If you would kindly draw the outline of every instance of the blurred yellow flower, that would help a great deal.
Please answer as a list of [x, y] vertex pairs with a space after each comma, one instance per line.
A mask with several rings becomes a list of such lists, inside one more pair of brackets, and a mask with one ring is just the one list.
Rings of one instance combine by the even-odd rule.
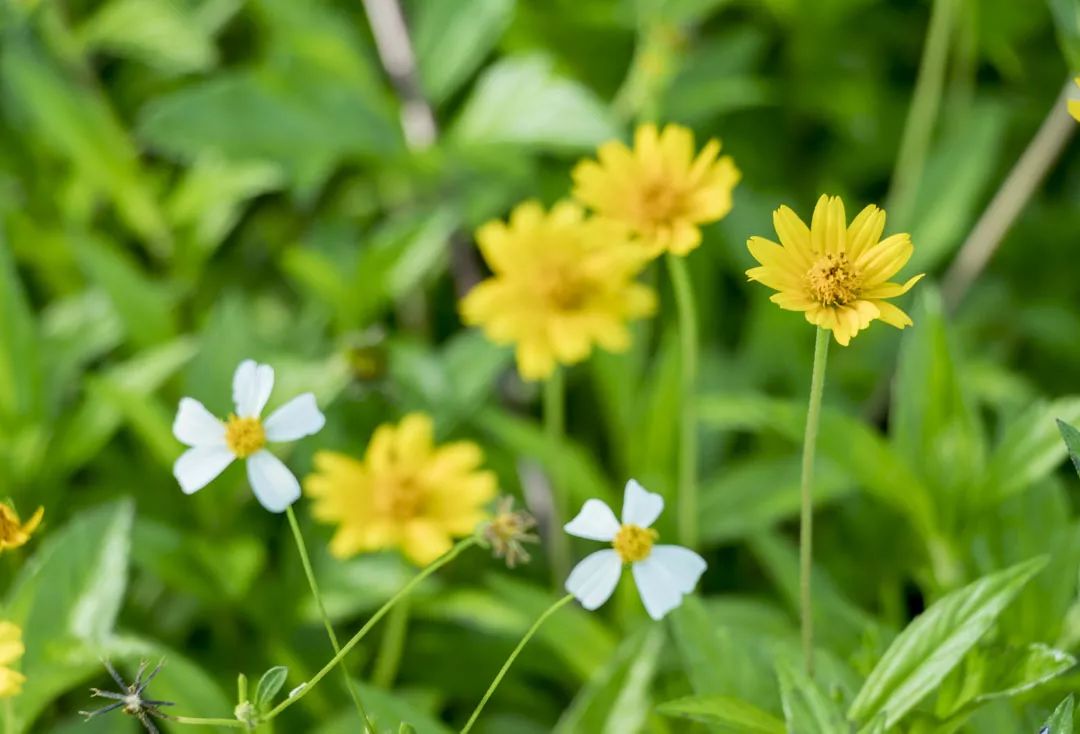
[[841, 198], [824, 196], [817, 201], [810, 228], [789, 208], [784, 205], [774, 212], [774, 225], [782, 245], [760, 237], [751, 237], [748, 243], [749, 251], [761, 265], [747, 271], [748, 277], [778, 291], [769, 299], [784, 309], [804, 312], [808, 322], [832, 331], [837, 343], [847, 346], [850, 339], [876, 319], [901, 329], [913, 323], [908, 315], [886, 300], [907, 292], [923, 275], [916, 275], [902, 284], [887, 281], [909, 261], [914, 250], [909, 234], [896, 234], [881, 240], [886, 218], [885, 212], [872, 205], [868, 206], [848, 225]]
[[[1069, 99], [1067, 104], [1069, 113], [1077, 120], [1080, 121], [1080, 101], [1073, 99]], [[1080, 78], [1076, 78], [1075, 82], [1080, 86]]]
[[742, 176], [729, 155], [718, 158], [721, 147], [718, 141], [711, 139], [695, 157], [693, 133], [685, 127], [669, 123], [660, 133], [652, 123], [637, 127], [633, 150], [617, 140], [606, 143], [598, 149], [598, 161], [588, 160], [578, 164], [573, 171], [574, 197], [594, 210], [599, 216], [621, 222], [630, 227], [651, 258], [666, 252], [685, 256], [701, 243], [699, 225], [723, 219], [732, 208], [732, 191]]
[[18, 625], [3, 620], [0, 624], [0, 698], [8, 698], [19, 694], [26, 679], [21, 673], [9, 667], [17, 662], [24, 654], [24, 647], [22, 641], [22, 632]]
[[655, 310], [656, 297], [651, 289], [633, 280], [646, 262], [628, 243], [626, 229], [616, 223], [586, 218], [582, 207], [570, 202], [559, 202], [547, 214], [537, 202], [525, 202], [514, 209], [508, 224], [500, 221], [487, 223], [477, 233], [478, 245], [494, 275], [474, 288], [461, 302], [461, 313], [466, 324], [482, 326], [492, 342], [516, 345], [517, 364], [523, 379], [536, 380], [547, 378], [558, 364], [574, 364], [587, 358], [595, 343], [610, 351], [626, 350], [631, 342], [625, 321], [649, 315]]
[[329, 547], [335, 557], [346, 558], [362, 552], [398, 547], [410, 561], [424, 567], [452, 548], [453, 538], [470, 535], [487, 516], [482, 506], [496, 496], [497, 480], [493, 472], [479, 469], [484, 457], [480, 448], [472, 442], [460, 441], [438, 446], [434, 445], [432, 418], [415, 412], [406, 416], [398, 425], [384, 424], [375, 431], [362, 461], [337, 452], [321, 451], [314, 456], [315, 472], [305, 479], [304, 491], [314, 499], [313, 514], [317, 520], [338, 526]]
[[17, 548], [27, 543], [34, 532], [40, 524], [43, 517], [44, 509], [40, 506], [25, 523], [21, 523], [18, 513], [12, 506], [5, 503], [0, 503], [0, 550], [5, 550]]

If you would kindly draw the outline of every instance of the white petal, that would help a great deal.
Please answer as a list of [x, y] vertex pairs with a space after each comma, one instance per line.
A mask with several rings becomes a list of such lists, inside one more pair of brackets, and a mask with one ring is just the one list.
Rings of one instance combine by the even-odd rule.
[[235, 457], [224, 444], [218, 445], [197, 446], [186, 451], [175, 462], [173, 472], [185, 494], [191, 494], [204, 487], [221, 473], [232, 461]]
[[316, 433], [325, 425], [325, 418], [318, 408], [316, 403], [315, 396], [311, 393], [304, 393], [279, 408], [265, 421], [264, 426], [267, 439], [274, 442], [291, 441]]
[[691, 550], [677, 546], [657, 546], [645, 560], [633, 564], [632, 572], [641, 598], [646, 610], [654, 620], [660, 620], [669, 612], [679, 606], [684, 595], [692, 591], [706, 567], [705, 560]]
[[205, 408], [200, 402], [191, 398], [185, 397], [180, 400], [178, 411], [173, 426], [173, 434], [180, 441], [188, 446], [224, 445], [225, 425]]
[[264, 449], [247, 458], [247, 472], [252, 489], [257, 499], [264, 508], [273, 513], [281, 513], [300, 497], [300, 485], [294, 474], [275, 456]]
[[664, 505], [664, 501], [661, 495], [647, 491], [637, 480], [630, 479], [625, 487], [624, 500], [622, 512], [622, 523], [636, 525], [643, 528], [648, 528], [653, 524], [662, 512]]
[[565, 586], [567, 591], [580, 601], [583, 607], [588, 610], [595, 610], [609, 599], [618, 583], [622, 570], [622, 562], [617, 552], [611, 549], [605, 549], [591, 554], [577, 564], [568, 577]]
[[619, 530], [620, 526], [612, 510], [602, 501], [595, 499], [588, 499], [577, 516], [569, 522], [564, 525], [564, 529], [568, 534], [582, 538], [601, 541], [612, 541]]
[[233, 400], [236, 407], [236, 412], [239, 417], [256, 417], [260, 415], [268, 400], [274, 384], [274, 371], [269, 365], [261, 365], [252, 360], [244, 360], [238, 367], [234, 375], [233, 384]]

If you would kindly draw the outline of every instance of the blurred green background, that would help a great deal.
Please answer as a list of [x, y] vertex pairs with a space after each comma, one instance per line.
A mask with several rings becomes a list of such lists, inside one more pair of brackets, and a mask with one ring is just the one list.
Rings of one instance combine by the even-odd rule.
[[[275, 365], [278, 398], [314, 389], [330, 420], [325, 431], [296, 445], [288, 463], [303, 476], [318, 446], [360, 455], [374, 426], [416, 408], [435, 415], [440, 437], [478, 440], [506, 490], [544, 507], [537, 467], [565, 466], [575, 498], [617, 499], [628, 476], [671, 498], [675, 486], [678, 362], [672, 299], [659, 268], [645, 275], [661, 289], [661, 315], [638, 327], [631, 354], [601, 355], [570, 371], [569, 441], [548, 446], [538, 419], [537, 389], [516, 379], [509, 354], [460, 327], [455, 301], [484, 274], [470, 233], [526, 197], [551, 202], [568, 194], [570, 166], [640, 120], [677, 121], [721, 141], [743, 172], [733, 211], [689, 258], [703, 324], [701, 423], [705, 600], [650, 628], [629, 585], [598, 614], [567, 608], [546, 626], [494, 698], [478, 732], [687, 732], [692, 725], [655, 714], [652, 705], [693, 691], [736, 694], [780, 712], [769, 658], [796, 649], [794, 532], [801, 433], [813, 338], [806, 321], [769, 303], [765, 289], [745, 281], [748, 235], [772, 236], [771, 210], [786, 203], [807, 218], [819, 193], [842, 194], [852, 215], [868, 202], [887, 206], [890, 232], [911, 231], [917, 252], [905, 274], [931, 273], [904, 303], [917, 325], [903, 334], [879, 324], [830, 356], [818, 491], [819, 598], [830, 691], [847, 700], [897, 630], [929, 602], [982, 574], [1047, 551], [1054, 559], [1003, 616], [994, 649], [1080, 648], [1076, 492], [1052, 418], [1080, 420], [1080, 286], [1074, 242], [1080, 227], [1080, 154], [1059, 118], [1047, 171], [984, 273], [946, 309], [935, 285], [1061, 94], [1080, 27], [1072, 0], [413, 0], [404, 4], [418, 75], [397, 85], [383, 66], [363, 2], [347, 0], [1, 0], [0, 16], [0, 490], [26, 514], [44, 504], [47, 524], [28, 548], [3, 558], [8, 616], [25, 626], [27, 684], [12, 732], [134, 732], [119, 716], [80, 724], [89, 685], [104, 685], [100, 655], [129, 667], [141, 657], [169, 659], [153, 692], [186, 715], [231, 716], [235, 675], [287, 664], [292, 688], [330, 656], [285, 524], [256, 505], [238, 467], [198, 495], [183, 497], [170, 473], [180, 447], [169, 430], [179, 396], [193, 395], [224, 415], [233, 368], [247, 356]], [[513, 574], [475, 550], [417, 594], [398, 671], [378, 665], [381, 629], [350, 660], [387, 729], [407, 719], [423, 734], [461, 725], [521, 632], [556, 597], [542, 556]], [[309, 523], [304, 499], [298, 506], [332, 614], [345, 637], [414, 572], [394, 553], [334, 562], [324, 551], [330, 529]], [[1014, 701], [979, 700], [963, 732], [1029, 732], [1079, 679], [1066, 674]], [[355, 712], [334, 675], [283, 718], [279, 732], [356, 732]], [[437, 127], [432, 143], [402, 133], [402, 93], [429, 108]], [[932, 698], [920, 707], [906, 731], [939, 731]]]

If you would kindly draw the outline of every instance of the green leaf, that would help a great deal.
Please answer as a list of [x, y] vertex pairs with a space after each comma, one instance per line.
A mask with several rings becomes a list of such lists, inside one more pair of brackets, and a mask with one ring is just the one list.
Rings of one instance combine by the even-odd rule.
[[667, 702], [657, 707], [657, 712], [669, 716], [688, 719], [708, 724], [721, 734], [786, 734], [786, 729], [782, 721], [754, 706], [735, 698], [714, 695], [708, 696], [688, 697]]
[[920, 615], [897, 637], [870, 674], [848, 711], [848, 718], [865, 723], [881, 712], [885, 713], [888, 727], [894, 725], [940, 683], [991, 626], [1002, 611], [1028, 582], [1046, 565], [1047, 557], [1039, 557], [986, 576], [941, 598]]
[[789, 660], [781, 658], [777, 662], [776, 668], [788, 731], [792, 734], [841, 734], [850, 731], [850, 726], [836, 703], [828, 698], [811, 678], [800, 668]]
[[657, 667], [664, 639], [663, 628], [654, 625], [624, 640], [609, 661], [587, 682], [561, 717], [553, 730], [554, 734], [574, 734], [578, 732], [629, 732], [642, 730], [651, 708], [650, 691]]
[[1071, 71], [1080, 71], [1080, 0], [1047, 0], [1055, 25], [1059, 42]]
[[106, 292], [122, 322], [128, 336], [136, 348], [146, 348], [162, 342], [174, 336], [177, 330], [175, 320], [175, 300], [169, 293], [165, 285], [151, 280], [127, 253], [92, 235], [73, 241], [74, 255], [89, 277]]
[[[683, 667], [694, 691], [700, 695], [721, 695], [730, 696], [763, 707], [770, 707], [777, 697], [776, 682], [772, 672], [770, 653], [760, 638], [741, 630], [717, 626], [697, 596], [687, 596], [681, 605], [669, 616], [672, 630]], [[717, 660], [725, 660], [724, 665], [717, 665]]]
[[1074, 423], [1080, 420], [1080, 397], [1064, 397], [1051, 402], [1033, 405], [1007, 424], [987, 466], [983, 481], [986, 491], [981, 495], [987, 503], [998, 501], [1030, 487], [1054, 471], [1067, 456], [1067, 445], [1061, 442], [1060, 421]]
[[111, 197], [119, 213], [126, 223], [155, 254], [162, 255], [172, 250], [171, 238], [162, 213], [143, 172], [134, 144], [106, 101], [91, 85], [79, 84], [66, 77], [61, 69], [32, 45], [11, 35], [5, 38], [0, 70], [12, 96], [28, 118], [23, 124], [28, 133], [37, 136], [47, 148], [69, 160], [82, 178]]
[[18, 719], [29, 725], [51, 700], [98, 667], [98, 650], [111, 636], [127, 585], [131, 530], [134, 513], [133, 502], [125, 500], [82, 512], [67, 524], [51, 531], [31, 559], [20, 571], [8, 595], [6, 616], [22, 628], [26, 652], [22, 660], [22, 671], [28, 677], [23, 693], [14, 700]]
[[1060, 434], [1065, 443], [1068, 454], [1078, 474], [1080, 474], [1080, 431], [1071, 425], [1058, 418], [1056, 420]]
[[477, 68], [494, 47], [512, 20], [517, 0], [459, 0], [459, 2], [417, 2], [413, 19], [414, 31], [413, 36], [419, 71], [424, 90], [433, 103], [440, 104], [458, 89]]
[[0, 237], [0, 328], [0, 431], [7, 424], [31, 417], [38, 402], [40, 373], [40, 349], [34, 317], [31, 312], [8, 244]]
[[288, 668], [284, 666], [274, 666], [266, 671], [261, 677], [257, 685], [254, 704], [260, 713], [264, 713], [272, 707], [275, 698], [284, 685], [288, 675]]
[[1040, 730], [1038, 734], [1073, 734], [1074, 730], [1074, 699], [1073, 695], [1069, 695], [1066, 699], [1061, 702]]
[[170, 74], [181, 74], [205, 70], [216, 64], [217, 52], [209, 33], [197, 21], [196, 15], [185, 8], [185, 4], [171, 0], [113, 0], [98, 9], [79, 29], [77, 35], [88, 51], [103, 51], [136, 60]]
[[[728, 542], [766, 530], [799, 513], [801, 498], [799, 458], [793, 456], [784, 458], [756, 458], [727, 466], [713, 479], [704, 481], [701, 486], [700, 521], [702, 541], [709, 543]], [[847, 473], [838, 468], [835, 463], [823, 458], [817, 465], [815, 471], [814, 505], [820, 508], [855, 492], [855, 484]]]
[[[905, 515], [916, 528], [928, 534], [934, 525], [934, 512], [929, 490], [912, 469], [877, 432], [858, 419], [826, 407], [822, 412], [818, 446], [819, 453], [850, 474], [863, 490]], [[715, 394], [702, 397], [699, 402], [699, 414], [703, 424], [725, 430], [775, 431], [794, 443], [801, 443], [805, 426], [806, 406], [801, 402], [776, 400], [746, 392], [737, 394]]]
[[462, 112], [451, 130], [451, 136], [458, 143], [473, 145], [519, 145], [558, 151], [575, 151], [590, 150], [600, 143], [619, 136], [607, 110], [595, 95], [577, 82], [561, 77], [554, 72], [551, 61], [543, 56], [507, 58], [490, 67], [477, 83]]
[[1061, 675], [1076, 665], [1076, 658], [1064, 652], [1041, 644], [1031, 644], [1023, 647], [1004, 646], [976, 647], [964, 658], [963, 662], [942, 684], [936, 711], [940, 719], [948, 718], [965, 708], [972, 708], [992, 700], [1013, 697], [1037, 687]]

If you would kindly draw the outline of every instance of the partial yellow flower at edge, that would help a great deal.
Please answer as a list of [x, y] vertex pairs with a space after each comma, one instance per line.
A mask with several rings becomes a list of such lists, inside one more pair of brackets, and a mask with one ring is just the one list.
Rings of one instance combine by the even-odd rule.
[[43, 518], [44, 508], [39, 507], [25, 523], [21, 523], [18, 513], [10, 504], [0, 503], [0, 550], [16, 549], [27, 543]]
[[24, 647], [22, 641], [22, 631], [18, 626], [10, 622], [4, 621], [0, 623], [0, 698], [7, 698], [19, 694], [26, 679], [21, 673], [9, 667], [18, 661], [24, 655]]
[[518, 370], [525, 380], [540, 380], [549, 376], [558, 364], [569, 365], [585, 360], [596, 344], [612, 352], [624, 351], [631, 343], [626, 321], [651, 315], [657, 305], [653, 290], [633, 280], [648, 262], [639, 249], [630, 245], [626, 228], [614, 222], [587, 217], [579, 205], [564, 200], [547, 212], [536, 202], [525, 202], [514, 209], [507, 224], [499, 220], [484, 225], [477, 233], [478, 245], [493, 274], [467, 294], [460, 304], [462, 319], [470, 326], [481, 326], [494, 343], [515, 345]]
[[682, 126], [670, 123], [660, 132], [652, 123], [637, 127], [633, 150], [617, 140], [606, 143], [598, 149], [598, 160], [587, 160], [578, 164], [572, 172], [574, 197], [594, 210], [599, 216], [621, 222], [630, 228], [651, 258], [667, 252], [682, 256], [696, 248], [701, 242], [700, 225], [717, 221], [726, 216], [732, 208], [732, 192], [742, 176], [730, 156], [718, 157], [721, 147], [719, 141], [711, 140], [695, 156], [693, 132]]
[[[1067, 103], [1069, 114], [1078, 121], [1080, 121], [1080, 100], [1070, 99]], [[1080, 77], [1074, 80], [1079, 87], [1080, 85]]]
[[317, 520], [338, 526], [329, 546], [332, 555], [344, 559], [360, 553], [398, 547], [411, 562], [425, 567], [451, 548], [455, 538], [470, 535], [488, 516], [483, 507], [497, 494], [497, 480], [493, 472], [480, 469], [484, 455], [478, 445], [464, 440], [439, 446], [434, 443], [432, 418], [415, 412], [406, 416], [398, 425], [382, 424], [374, 433], [362, 461], [333, 451], [320, 451], [314, 456], [315, 472], [304, 480], [304, 490], [314, 501], [312, 513]]
[[910, 259], [914, 249], [909, 234], [896, 234], [881, 240], [886, 218], [885, 212], [873, 205], [867, 206], [848, 226], [843, 203], [838, 197], [822, 196], [816, 204], [810, 228], [790, 209], [784, 205], [774, 212], [774, 223], [781, 245], [760, 237], [750, 237], [748, 249], [761, 266], [747, 270], [747, 277], [778, 291], [770, 300], [787, 310], [804, 312], [807, 321], [831, 331], [839, 344], [846, 346], [855, 335], [877, 318], [901, 330], [913, 323], [907, 314], [886, 300], [906, 293], [923, 275], [916, 275], [902, 284], [889, 281]]

